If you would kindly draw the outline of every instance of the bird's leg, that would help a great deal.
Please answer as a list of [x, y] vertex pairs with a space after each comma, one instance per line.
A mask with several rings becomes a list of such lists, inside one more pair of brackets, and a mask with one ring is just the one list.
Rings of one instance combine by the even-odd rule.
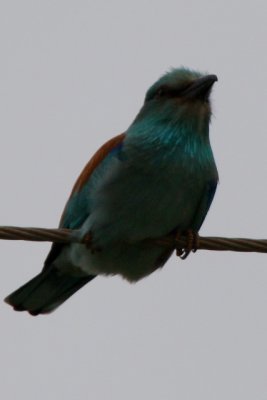
[[175, 235], [175, 239], [176, 251], [176, 255], [180, 257], [182, 257], [183, 253], [184, 253], [184, 249], [181, 247], [179, 247], [179, 240], [181, 239], [182, 235], [183, 234], [179, 231], [177, 231]]
[[[176, 250], [176, 254], [183, 260], [185, 260], [190, 253], [191, 251], [196, 252], [199, 246], [199, 234], [191, 229], [189, 229], [183, 232], [177, 232], [175, 238], [175, 242], [177, 243]], [[182, 236], [186, 237], [186, 244], [184, 248], [178, 247], [179, 240], [180, 240]]]
[[85, 244], [86, 248], [91, 250], [91, 253], [94, 254], [101, 251], [101, 248], [97, 247], [93, 245], [93, 240], [92, 233], [90, 232], [83, 237], [82, 243]]
[[84, 236], [82, 240], [82, 243], [85, 244], [86, 247], [89, 248], [91, 247], [92, 243], [92, 235], [90, 232], [85, 235]]

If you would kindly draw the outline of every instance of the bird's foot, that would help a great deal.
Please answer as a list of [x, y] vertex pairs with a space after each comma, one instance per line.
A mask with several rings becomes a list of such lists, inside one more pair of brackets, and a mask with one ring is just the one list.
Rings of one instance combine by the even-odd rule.
[[[198, 233], [190, 229], [187, 230], [183, 232], [177, 232], [175, 237], [176, 249], [176, 255], [180, 257], [183, 260], [185, 260], [191, 252], [196, 252], [199, 246], [199, 237]], [[179, 244], [179, 239], [180, 241], [181, 237], [185, 237], [186, 239], [186, 244], [182, 249]]]
[[90, 249], [91, 253], [94, 254], [102, 251], [102, 249], [100, 247], [96, 246], [93, 244], [93, 240], [92, 233], [90, 232], [83, 237], [82, 243], [85, 244], [86, 248], [89, 249]]

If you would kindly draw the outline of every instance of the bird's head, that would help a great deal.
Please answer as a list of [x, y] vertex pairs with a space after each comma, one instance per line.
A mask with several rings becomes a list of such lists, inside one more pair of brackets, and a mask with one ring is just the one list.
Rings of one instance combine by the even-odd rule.
[[141, 122], [144, 118], [157, 123], [172, 123], [197, 125], [201, 128], [202, 125], [208, 126], [211, 114], [210, 95], [212, 87], [217, 79], [217, 75], [206, 75], [198, 72], [183, 68], [173, 69], [164, 75], [150, 87], [146, 94], [144, 104], [135, 121]]

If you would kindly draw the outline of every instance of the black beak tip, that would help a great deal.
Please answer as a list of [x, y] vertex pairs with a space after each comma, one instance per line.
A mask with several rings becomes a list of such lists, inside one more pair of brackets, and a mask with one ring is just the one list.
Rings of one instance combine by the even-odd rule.
[[206, 100], [209, 96], [213, 85], [218, 79], [217, 75], [213, 74], [211, 74], [202, 77], [198, 79], [192, 84], [187, 92], [187, 96], [189, 97], [198, 98]]
[[213, 74], [207, 76], [209, 77], [211, 81], [215, 82], [219, 80], [218, 79], [217, 75]]
[[217, 75], [213, 74], [209, 75], [206, 77], [209, 78], [211, 82], [215, 83], [216, 81], [217, 83], [218, 79]]

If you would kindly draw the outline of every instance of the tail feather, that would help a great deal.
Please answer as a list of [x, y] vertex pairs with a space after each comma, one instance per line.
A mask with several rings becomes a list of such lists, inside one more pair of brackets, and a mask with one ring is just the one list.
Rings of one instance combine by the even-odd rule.
[[5, 302], [11, 305], [17, 311], [27, 311], [32, 315], [44, 314], [53, 311], [83, 286], [95, 277], [94, 275], [86, 276], [74, 276], [61, 272], [57, 269], [52, 267], [45, 269], [42, 272], [18, 289], [5, 298]]

